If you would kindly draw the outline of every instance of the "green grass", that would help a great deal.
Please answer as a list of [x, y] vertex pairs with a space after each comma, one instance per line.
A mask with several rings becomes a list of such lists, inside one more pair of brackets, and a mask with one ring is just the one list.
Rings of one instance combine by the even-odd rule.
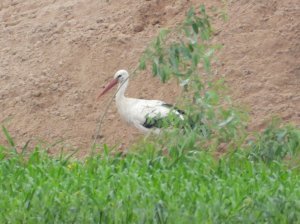
[[26, 157], [14, 153], [8, 154], [7, 148], [1, 147], [0, 156], [0, 223], [300, 223], [300, 180], [299, 169], [289, 169], [285, 162], [274, 161], [267, 163], [249, 159], [249, 154], [241, 151], [236, 151], [225, 156], [220, 159], [215, 159], [210, 152], [198, 151], [192, 151], [173, 158], [169, 156], [163, 156], [161, 152], [155, 150], [149, 144], [137, 154], [131, 153], [124, 157], [103, 155], [90, 157], [83, 161], [78, 160], [68, 161], [62, 158], [52, 158], [38, 148]]

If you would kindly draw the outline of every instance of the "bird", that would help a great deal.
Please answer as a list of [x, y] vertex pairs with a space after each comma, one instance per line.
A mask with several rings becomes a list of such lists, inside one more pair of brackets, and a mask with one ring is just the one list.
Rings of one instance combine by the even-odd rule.
[[117, 92], [115, 96], [115, 100], [118, 112], [123, 120], [135, 127], [140, 131], [145, 134], [152, 133], [158, 134], [161, 132], [161, 128], [164, 127], [165, 122], [168, 118], [170, 114], [175, 115], [174, 117], [179, 118], [179, 120], [184, 120], [184, 111], [181, 110], [172, 105], [160, 100], [150, 100], [131, 98], [124, 96], [129, 83], [129, 73], [125, 70], [120, 70], [115, 73], [114, 77], [99, 94], [98, 99], [107, 93], [111, 89], [118, 84]]

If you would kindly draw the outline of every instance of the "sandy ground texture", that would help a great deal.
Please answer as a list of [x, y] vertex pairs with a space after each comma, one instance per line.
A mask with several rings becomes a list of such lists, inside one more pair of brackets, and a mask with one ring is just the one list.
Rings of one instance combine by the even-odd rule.
[[[118, 69], [126, 69], [131, 71], [136, 67], [141, 53], [162, 27], [172, 27], [182, 20], [187, 9], [192, 5], [199, 5], [199, 1], [184, 0], [44, 0], [0, 0], [0, 122], [6, 126], [20, 146], [30, 139], [32, 143], [41, 142], [52, 144], [61, 139], [66, 148], [79, 147], [81, 156], [86, 153], [93, 139], [99, 116], [103, 113], [109, 100], [108, 96], [97, 102], [96, 97], [99, 91]], [[214, 41], [223, 44], [224, 48], [219, 54], [218, 75], [224, 76], [231, 90], [233, 99], [249, 109], [251, 116], [251, 128], [262, 129], [265, 120], [277, 113], [285, 120], [300, 126], [300, 0], [231, 0], [224, 6], [223, 1], [202, 0], [211, 11], [216, 32]], [[142, 74], [131, 80], [128, 92], [129, 96], [138, 98], [159, 99], [172, 103], [180, 92], [176, 84], [171, 82], [164, 85], [149, 74]], [[136, 130], [121, 121], [113, 104], [109, 109], [100, 133], [103, 137], [99, 141], [118, 146], [130, 144], [142, 136]], [[219, 12], [226, 12], [229, 17], [226, 23], [214, 12], [216, 7]], [[0, 144], [6, 142], [1, 133]]]

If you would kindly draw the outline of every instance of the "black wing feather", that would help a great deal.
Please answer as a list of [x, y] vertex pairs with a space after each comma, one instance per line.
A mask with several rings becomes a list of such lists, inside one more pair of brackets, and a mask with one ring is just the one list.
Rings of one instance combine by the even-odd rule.
[[185, 115], [185, 111], [182, 110], [174, 106], [175, 105], [164, 103], [166, 104], [162, 104], [162, 106], [164, 106], [168, 108], [171, 108], [178, 112], [179, 114], [184, 115]]
[[147, 117], [146, 120], [143, 125], [146, 128], [162, 128], [163, 126], [164, 121], [163, 120], [164, 118], [159, 117], [155, 117], [153, 118]]
[[[167, 118], [156, 116], [158, 117], [152, 117], [154, 118], [147, 117], [146, 120], [143, 125], [146, 128], [162, 128], [166, 123], [168, 121]], [[171, 109], [172, 109], [178, 112], [179, 114], [184, 115], [185, 115], [185, 112], [182, 110], [181, 110], [174, 106], [175, 105], [165, 103], [165, 104], [160, 105]]]

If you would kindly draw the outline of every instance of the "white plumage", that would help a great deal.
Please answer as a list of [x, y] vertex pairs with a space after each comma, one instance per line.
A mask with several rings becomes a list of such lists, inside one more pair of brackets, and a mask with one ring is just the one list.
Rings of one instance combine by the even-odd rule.
[[[99, 97], [103, 95], [116, 84], [119, 83], [118, 90], [116, 94], [116, 103], [118, 111], [122, 118], [123, 119], [144, 133], [153, 132], [158, 134], [160, 131], [155, 121], [163, 118], [167, 116], [171, 112], [177, 115], [183, 120], [183, 112], [179, 110], [176, 110], [173, 106], [162, 101], [156, 100], [147, 100], [131, 98], [125, 97], [125, 92], [128, 86], [129, 80], [129, 73], [125, 70], [119, 70], [114, 76], [114, 78], [102, 92]], [[151, 121], [149, 124], [149, 118]]]

